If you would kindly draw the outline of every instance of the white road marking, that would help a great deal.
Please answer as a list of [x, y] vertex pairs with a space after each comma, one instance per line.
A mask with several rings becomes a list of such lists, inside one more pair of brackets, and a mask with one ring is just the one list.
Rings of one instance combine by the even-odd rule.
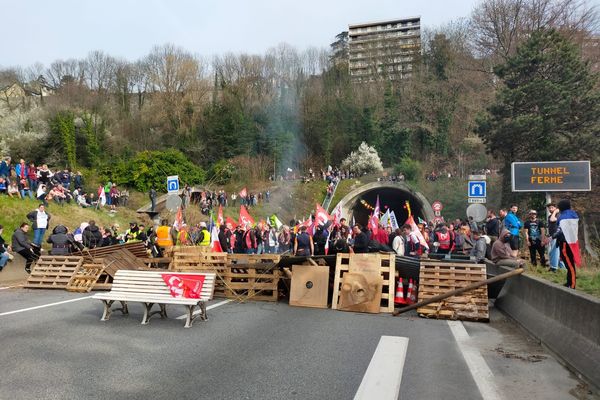
[[387, 336], [382, 336], [375, 351], [359, 387], [355, 395], [354, 400], [370, 399], [387, 400], [398, 400], [402, 375], [409, 339], [405, 337]]
[[466, 362], [470, 372], [484, 400], [499, 400], [502, 398], [494, 382], [494, 375], [485, 361], [479, 350], [470, 343], [470, 337], [461, 321], [447, 321], [451, 331]]
[[14, 288], [21, 287], [24, 285], [20, 284], [22, 285], [17, 285], [5, 287], [0, 287], [0, 290], [4, 290]]
[[[207, 306], [206, 309], [207, 311], [213, 309], [231, 302], [233, 300], [229, 299]], [[187, 318], [187, 314], [182, 315], [175, 318], [177, 319], [185, 319]], [[200, 313], [200, 310], [196, 310], [194, 313], [194, 315], [196, 315]]]
[[87, 297], [82, 297], [58, 302], [46, 304], [38, 306], [22, 309], [7, 312], [1, 313], [0, 312], [0, 316], [5, 316], [23, 312], [31, 311], [39, 309], [44, 308], [50, 307], [63, 304], [74, 302], [91, 298], [93, 296], [85, 296]]

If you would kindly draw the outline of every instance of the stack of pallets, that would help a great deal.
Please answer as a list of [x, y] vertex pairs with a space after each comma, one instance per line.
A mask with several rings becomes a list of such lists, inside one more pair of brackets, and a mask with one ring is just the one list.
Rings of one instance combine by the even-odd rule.
[[[420, 301], [466, 286], [472, 283], [486, 279], [486, 264], [450, 263], [435, 261], [421, 261], [418, 295]], [[455, 319], [474, 321], [489, 321], [487, 284], [476, 289], [418, 308], [417, 311], [420, 316], [428, 318]]]
[[228, 254], [229, 265], [223, 274], [223, 281], [225, 289], [225, 296], [240, 301], [255, 300], [276, 302], [279, 296], [278, 287], [281, 274], [278, 266], [281, 256], [273, 254], [247, 255], [243, 254]]

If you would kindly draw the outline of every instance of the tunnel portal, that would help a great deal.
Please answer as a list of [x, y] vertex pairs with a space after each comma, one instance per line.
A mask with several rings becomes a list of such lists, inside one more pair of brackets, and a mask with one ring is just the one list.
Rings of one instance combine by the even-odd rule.
[[365, 226], [372, 211], [372, 210], [364, 206], [360, 200], [363, 200], [374, 208], [379, 195], [380, 206], [380, 210], [383, 214], [389, 209], [394, 211], [399, 225], [403, 225], [408, 217], [408, 212], [405, 206], [407, 200], [409, 201], [410, 207], [415, 220], [418, 223], [418, 217], [427, 221], [432, 221], [434, 217], [433, 211], [429, 202], [421, 193], [414, 191], [404, 183], [386, 182], [374, 182], [359, 187], [353, 190], [340, 200], [338, 204], [341, 208], [343, 217], [345, 217], [350, 224], [354, 216], [355, 222]]

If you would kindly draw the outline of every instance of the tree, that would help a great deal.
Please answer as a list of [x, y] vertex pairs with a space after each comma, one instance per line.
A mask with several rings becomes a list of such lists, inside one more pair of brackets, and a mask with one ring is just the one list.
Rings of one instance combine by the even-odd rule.
[[510, 164], [514, 161], [537, 161], [591, 159], [598, 156], [600, 149], [600, 93], [596, 88], [597, 76], [591, 73], [588, 63], [582, 61], [577, 47], [554, 29], [535, 31], [529, 40], [519, 47], [515, 56], [508, 59], [506, 63], [495, 68], [496, 75], [501, 79], [503, 86], [497, 93], [495, 102], [487, 109], [487, 114], [478, 120], [478, 131], [490, 152], [504, 161], [504, 188], [508, 191], [510, 175]]
[[356, 151], [353, 151], [346, 159], [342, 161], [341, 166], [342, 170], [348, 170], [359, 175], [365, 173], [379, 172], [383, 170], [383, 166], [377, 152], [374, 147], [370, 146], [363, 141]]

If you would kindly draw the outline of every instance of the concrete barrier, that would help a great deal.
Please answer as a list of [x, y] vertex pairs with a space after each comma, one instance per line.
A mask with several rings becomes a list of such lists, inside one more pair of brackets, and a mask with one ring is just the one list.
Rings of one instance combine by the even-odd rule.
[[[507, 280], [494, 305], [510, 316], [560, 358], [572, 370], [594, 385], [600, 387], [600, 300], [596, 298], [532, 276], [522, 275]], [[488, 264], [488, 273], [499, 274], [511, 269]]]

